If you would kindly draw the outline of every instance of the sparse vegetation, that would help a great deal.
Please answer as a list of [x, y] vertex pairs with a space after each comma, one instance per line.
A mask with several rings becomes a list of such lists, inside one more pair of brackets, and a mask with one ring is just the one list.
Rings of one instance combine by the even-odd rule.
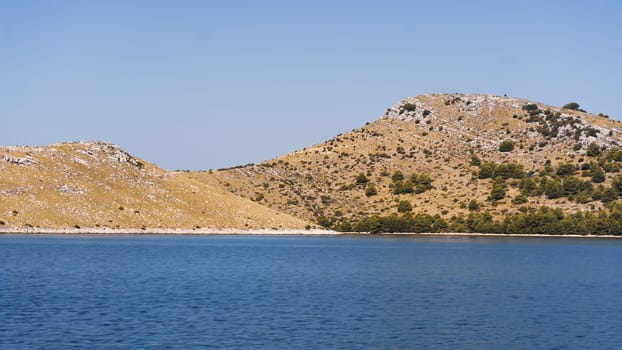
[[[280, 207], [296, 214], [321, 208], [328, 216], [321, 216], [320, 224], [336, 229], [354, 230], [363, 227], [376, 227], [370, 231], [389, 232], [406, 226], [403, 216], [436, 212], [449, 217], [446, 225], [470, 231], [480, 219], [498, 228], [505, 218], [518, 212], [528, 215], [527, 205], [546, 205], [563, 207], [566, 214], [572, 206], [583, 211], [598, 210], [604, 203], [608, 205], [619, 200], [619, 191], [610, 180], [619, 174], [622, 152], [614, 147], [600, 147], [606, 143], [601, 138], [602, 127], [595, 127], [571, 112], [532, 103], [523, 104], [522, 109], [511, 109], [500, 114], [493, 109], [485, 112], [498, 120], [501, 129], [488, 129], [476, 122], [464, 124], [466, 114], [481, 107], [474, 100], [450, 98], [439, 100], [440, 105], [450, 107], [451, 114], [446, 114], [433, 102], [402, 104], [387, 111], [387, 123], [377, 122], [343, 135], [315, 148], [298, 161], [289, 156], [282, 158], [293, 163], [302, 163], [305, 168], [296, 170], [278, 166], [273, 169], [283, 175], [306, 180], [297, 183], [308, 199], [304, 205]], [[315, 192], [328, 190], [325, 183], [332, 182], [332, 201], [326, 202]], [[507, 135], [497, 143], [497, 153], [488, 142], [497, 140], [500, 134]], [[586, 137], [596, 137], [598, 145], [587, 146]], [[402, 116], [396, 121], [391, 117], [414, 111], [419, 112], [414, 116]], [[338, 163], [332, 163], [326, 152], [338, 154]], [[431, 115], [437, 116], [448, 124], [437, 125]], [[331, 171], [319, 171], [316, 163]], [[457, 113], [454, 109], [470, 107]], [[284, 196], [290, 188], [282, 188]], [[355, 181], [342, 181], [345, 177]]]
[[403, 213], [412, 211], [412, 205], [409, 201], [405, 200], [403, 200], [398, 203], [397, 210], [398, 213]]
[[538, 107], [536, 104], [527, 104], [522, 107], [522, 109], [525, 111], [530, 112], [534, 112], [538, 111], [539, 108]]
[[560, 176], [565, 176], [572, 175], [576, 172], [576, 168], [575, 164], [571, 163], [560, 163], [558, 166], [556, 173]]
[[501, 142], [499, 146], [499, 151], [502, 152], [510, 152], [514, 150], [515, 142], [511, 140], [505, 140]]
[[369, 197], [377, 195], [377, 191], [374, 185], [373, 184], [369, 184], [366, 189], [365, 191], [365, 195]]
[[369, 181], [369, 180], [364, 173], [360, 173], [356, 176], [355, 183], [358, 185], [363, 185], [368, 183]]
[[591, 142], [588, 146], [586, 153], [587, 156], [592, 157], [596, 157], [600, 155], [601, 154], [601, 150], [599, 146], [595, 142]]
[[[92, 176], [100, 189], [121, 186], [126, 194], [154, 195], [154, 203], [166, 203], [174, 208], [184, 202], [200, 215], [186, 221], [194, 227], [211, 227], [214, 208], [207, 204], [217, 202], [205, 193], [200, 183], [217, 184], [255, 207], [270, 208], [308, 220], [316, 225], [347, 231], [364, 228], [375, 232], [456, 230], [490, 232], [485, 230], [508, 230], [519, 220], [540, 220], [551, 212], [540, 212], [540, 206], [560, 209], [565, 217], [580, 212], [615, 218], [622, 188], [622, 152], [615, 143], [619, 135], [614, 121], [604, 118], [594, 119], [572, 111], [531, 103], [509, 103], [495, 109], [495, 97], [489, 97], [483, 114], [481, 98], [466, 98], [462, 95], [428, 95], [390, 108], [382, 119], [323, 143], [263, 163], [210, 172], [179, 172], [173, 177], [188, 182], [182, 183], [187, 192], [184, 196], [174, 195], [169, 199], [150, 191], [170, 182], [173, 176], [162, 171], [154, 178], [145, 172], [129, 181], [111, 174]], [[154, 217], [149, 208], [115, 193], [115, 201], [97, 199], [106, 205], [105, 217], [97, 218], [103, 227], [121, 227], [129, 220], [148, 220]], [[15, 201], [7, 204], [6, 215], [12, 225], [38, 224], [30, 210], [13, 214], [11, 208], [24, 209], [23, 203]], [[72, 185], [60, 188], [57, 195], [68, 203], [80, 197], [81, 187]], [[9, 197], [21, 198], [22, 183], [5, 187]], [[241, 215], [242, 227], [253, 227], [258, 217]], [[172, 219], [176, 214], [161, 209], [159, 218]], [[85, 197], [95, 192], [92, 187], [84, 187]], [[70, 227], [81, 219], [73, 219], [62, 227]], [[120, 167], [128, 167], [126, 158], [122, 158]], [[271, 222], [264, 227], [285, 227]]]
[[471, 157], [470, 161], [470, 165], [475, 166], [479, 166], [481, 165], [481, 161], [479, 157], [476, 156], [478, 155], [472, 154]]
[[469, 211], [475, 211], [479, 210], [481, 206], [480, 205], [477, 200], [473, 199], [471, 200], [470, 200], [467, 206], [467, 207]]
[[500, 200], [504, 198], [506, 194], [507, 186], [504, 180], [500, 177], [496, 177], [493, 182], [491, 192], [489, 198], [489, 200], [496, 201]]
[[428, 214], [420, 214], [412, 215], [407, 213], [400, 216], [395, 214], [387, 216], [376, 216], [366, 217], [355, 221], [350, 227], [356, 232], [384, 233], [401, 232], [411, 232], [415, 233], [432, 232], [444, 232], [447, 228], [447, 223], [438, 215], [432, 216]]
[[410, 111], [412, 112], [416, 111], [416, 105], [412, 103], [405, 103], [402, 107], [402, 109], [406, 111]]
[[394, 182], [404, 180], [405, 177], [401, 171], [397, 170], [398, 171], [395, 171], [391, 177]]
[[575, 102], [571, 102], [566, 104], [561, 108], [566, 109], [578, 111], [585, 112], [585, 110], [581, 109], [579, 104]]

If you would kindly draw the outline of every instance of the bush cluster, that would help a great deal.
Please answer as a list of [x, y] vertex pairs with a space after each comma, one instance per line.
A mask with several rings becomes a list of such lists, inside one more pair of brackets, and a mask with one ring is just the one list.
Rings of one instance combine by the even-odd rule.
[[519, 163], [504, 163], [498, 164], [494, 162], [485, 162], [480, 164], [480, 169], [478, 175], [479, 179], [483, 179], [500, 177], [504, 179], [521, 179], [525, 177], [525, 173], [523, 169], [523, 165]]
[[428, 232], [442, 232], [447, 230], [447, 223], [439, 215], [419, 214], [414, 215], [408, 213], [401, 215], [394, 214], [386, 216], [373, 216], [362, 218], [351, 224], [351, 229], [356, 232], [384, 233], [407, 232], [419, 233]]
[[505, 140], [501, 142], [499, 146], [499, 151], [502, 152], [510, 152], [514, 150], [515, 143], [511, 140]]
[[605, 210], [593, 212], [578, 212], [570, 214], [566, 214], [560, 209], [543, 206], [539, 207], [521, 207], [521, 211], [507, 215], [501, 220], [494, 220], [491, 214], [487, 212], [471, 212], [466, 218], [453, 216], [449, 221], [444, 220], [440, 215], [416, 214], [407, 213], [402, 215], [394, 214], [386, 216], [375, 216], [363, 217], [333, 228], [344, 231], [380, 233], [409, 232], [413, 233], [432, 232], [461, 232], [511, 234], [538, 234], [561, 235], [573, 234], [578, 235], [622, 235], [622, 203], [614, 202], [609, 204]]
[[561, 209], [543, 206], [538, 208], [534, 207], [523, 207], [521, 212], [508, 215], [502, 220], [493, 220], [489, 213], [470, 213], [466, 219], [457, 217], [452, 218], [449, 223], [449, 229], [470, 232], [512, 234], [540, 234], [561, 235], [572, 234], [585, 235], [589, 234], [600, 235], [622, 235], [622, 204], [617, 202], [608, 206], [607, 210], [592, 212], [579, 212], [565, 215]]
[[422, 193], [433, 188], [432, 184], [433, 180], [429, 176], [425, 174], [421, 174], [413, 173], [409, 178], [404, 181], [405, 177], [403, 176], [401, 172], [397, 172], [392, 175], [393, 183], [391, 186], [395, 195], [413, 193], [417, 194]]

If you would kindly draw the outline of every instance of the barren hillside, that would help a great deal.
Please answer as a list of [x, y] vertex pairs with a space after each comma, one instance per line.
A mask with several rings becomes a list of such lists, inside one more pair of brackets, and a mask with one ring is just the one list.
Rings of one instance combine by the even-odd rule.
[[520, 99], [499, 96], [454, 94], [429, 94], [405, 99], [391, 107], [378, 120], [327, 141], [259, 164], [216, 171], [187, 173], [188, 178], [211, 184], [221, 184], [231, 192], [286, 213], [336, 228], [362, 218], [399, 212], [434, 214], [447, 221], [459, 222], [473, 212], [499, 219], [530, 207], [550, 206], [568, 213], [599, 210], [618, 199], [622, 154], [618, 148], [622, 143], [622, 124], [617, 121], [576, 110], [564, 109]]
[[75, 227], [90, 228], [169, 228], [182, 229], [205, 228], [304, 228], [308, 223], [236, 196], [217, 185], [209, 185], [168, 172], [143, 160], [133, 157], [115, 145], [99, 142], [82, 142], [78, 143], [64, 143], [41, 147], [0, 147], [0, 201], [2, 208], [0, 215], [0, 223], [6, 227], [61, 228]]

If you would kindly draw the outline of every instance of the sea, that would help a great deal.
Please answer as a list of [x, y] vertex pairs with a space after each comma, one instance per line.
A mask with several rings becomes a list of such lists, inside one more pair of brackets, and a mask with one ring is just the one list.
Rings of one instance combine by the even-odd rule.
[[128, 235], [0, 235], [0, 349], [493, 349], [622, 349], [622, 240], [606, 239], [549, 238], [366, 236], [253, 236], [231, 235], [186, 236]]

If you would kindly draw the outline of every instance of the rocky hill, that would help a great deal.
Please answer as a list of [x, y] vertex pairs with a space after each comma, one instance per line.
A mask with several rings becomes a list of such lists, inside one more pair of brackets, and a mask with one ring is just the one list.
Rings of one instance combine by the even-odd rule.
[[[420, 229], [445, 230], [486, 230], [499, 229], [494, 223], [523, 219], [528, 213], [534, 221], [552, 215], [560, 220], [569, 215], [576, 219], [587, 213], [612, 219], [611, 214], [617, 215], [622, 182], [620, 167], [622, 160], [622, 124], [603, 115], [594, 115], [575, 109], [565, 109], [520, 99], [502, 96], [451, 94], [429, 94], [405, 99], [391, 107], [378, 120], [327, 141], [262, 163], [215, 171], [186, 173], [186, 178], [212, 185], [220, 184], [231, 192], [271, 208], [333, 228], [347, 230], [369, 227], [358, 224], [397, 214], [424, 218], [429, 222]], [[478, 227], [474, 221], [491, 225]]]
[[286, 228], [303, 229], [308, 223], [284, 213], [273, 210], [234, 195], [218, 185], [208, 185], [164, 170], [141, 159], [133, 157], [115, 145], [99, 142], [81, 142], [77, 143], [64, 143], [41, 147], [0, 147], [0, 200], [2, 210], [0, 214], [0, 228], [56, 228], [145, 228], [177, 229], [222, 228], [254, 229], [261, 228]]

